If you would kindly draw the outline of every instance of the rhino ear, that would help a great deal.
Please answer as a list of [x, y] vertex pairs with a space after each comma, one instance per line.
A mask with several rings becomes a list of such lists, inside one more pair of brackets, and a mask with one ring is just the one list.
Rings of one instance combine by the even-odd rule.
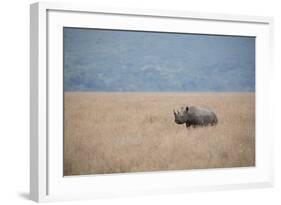
[[188, 112], [189, 108], [190, 107], [186, 106], [186, 112]]

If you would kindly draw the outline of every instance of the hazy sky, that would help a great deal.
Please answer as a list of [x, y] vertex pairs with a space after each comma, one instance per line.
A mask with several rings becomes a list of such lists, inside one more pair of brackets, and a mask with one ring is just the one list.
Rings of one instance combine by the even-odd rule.
[[64, 28], [64, 91], [120, 91], [151, 92], [204, 92], [208, 91], [237, 92], [255, 91], [255, 37], [224, 36], [166, 33], [104, 30], [92, 29]]

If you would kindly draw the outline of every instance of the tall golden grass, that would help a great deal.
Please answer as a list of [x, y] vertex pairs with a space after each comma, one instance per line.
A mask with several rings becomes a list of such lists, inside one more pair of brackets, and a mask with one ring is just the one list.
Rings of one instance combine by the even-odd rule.
[[[107, 93], [85, 92], [65, 92], [64, 97], [64, 176], [75, 175], [152, 171], [197, 169], [255, 166], [255, 93]], [[183, 125], [178, 125], [174, 123], [173, 109], [187, 105], [191, 105], [208, 108], [216, 113], [219, 121], [217, 126], [193, 128], [187, 128]]]

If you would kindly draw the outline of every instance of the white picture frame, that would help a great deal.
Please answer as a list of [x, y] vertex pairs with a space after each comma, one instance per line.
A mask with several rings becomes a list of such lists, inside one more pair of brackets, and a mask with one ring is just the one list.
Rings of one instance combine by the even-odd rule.
[[[30, 132], [30, 198], [36, 202], [47, 201], [79, 199], [150, 194], [202, 191], [273, 186], [273, 134], [270, 128], [272, 113], [268, 112], [265, 108], [270, 106], [270, 99], [267, 94], [271, 87], [270, 81], [273, 71], [272, 61], [273, 39], [273, 19], [269, 17], [248, 16], [178, 11], [145, 10], [137, 9], [113, 8], [99, 8], [94, 5], [85, 4], [55, 3], [40, 2], [31, 5], [30, 14], [30, 114], [31, 123]], [[234, 168], [143, 173], [101, 175], [69, 177], [63, 177], [62, 168], [62, 98], [62, 57], [62, 30], [63, 26], [80, 27], [87, 27], [135, 30], [162, 31], [198, 33], [229, 35], [248, 35], [256, 37], [256, 122], [256, 166], [248, 168]], [[51, 68], [60, 68], [55, 70]]]

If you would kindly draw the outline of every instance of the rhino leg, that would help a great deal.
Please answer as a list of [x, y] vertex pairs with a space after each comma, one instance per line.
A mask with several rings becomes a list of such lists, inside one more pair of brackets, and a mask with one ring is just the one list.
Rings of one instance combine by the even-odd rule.
[[190, 124], [186, 122], [186, 128], [190, 127]]

